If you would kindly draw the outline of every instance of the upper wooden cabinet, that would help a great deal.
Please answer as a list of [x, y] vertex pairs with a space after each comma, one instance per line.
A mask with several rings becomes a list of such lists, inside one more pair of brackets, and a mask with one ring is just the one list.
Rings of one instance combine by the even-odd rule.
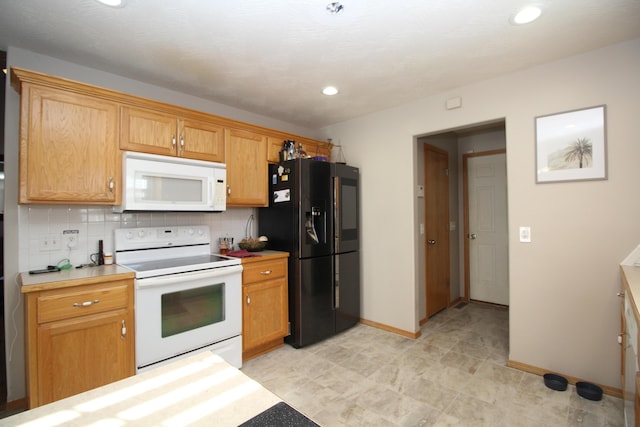
[[60, 203], [119, 204], [120, 172], [116, 134], [118, 121], [118, 107], [116, 103], [85, 95], [24, 82], [21, 87], [20, 172], [20, 203]]
[[216, 124], [194, 119], [177, 117], [172, 114], [166, 114], [155, 111], [124, 106], [121, 110], [120, 148], [125, 150], [172, 156], [176, 156], [215, 162], [224, 162], [224, 132], [222, 127]]
[[280, 161], [280, 152], [283, 147], [284, 140], [294, 140], [296, 143], [296, 149], [300, 143], [304, 151], [311, 157], [318, 156], [325, 156], [330, 159], [332, 144], [325, 142], [307, 139], [289, 135], [282, 135], [278, 137], [270, 136], [268, 138], [268, 163], [276, 163]]
[[225, 129], [225, 161], [227, 165], [227, 206], [268, 206], [267, 155], [267, 136], [258, 133], [235, 129]]
[[330, 156], [331, 144], [156, 101], [44, 74], [11, 67], [11, 84], [21, 95], [20, 162], [20, 203], [47, 203], [120, 205], [121, 201], [121, 150], [190, 158], [227, 164], [228, 206], [242, 206], [259, 207], [268, 205], [268, 162], [277, 163], [284, 140], [295, 140], [311, 156]]

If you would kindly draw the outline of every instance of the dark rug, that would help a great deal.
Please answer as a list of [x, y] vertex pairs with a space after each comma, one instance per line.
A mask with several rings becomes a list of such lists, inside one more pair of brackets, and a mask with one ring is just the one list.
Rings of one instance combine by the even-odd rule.
[[258, 427], [271, 426], [278, 427], [282, 426], [293, 427], [320, 427], [320, 426], [284, 402], [280, 402], [245, 422], [238, 427]]

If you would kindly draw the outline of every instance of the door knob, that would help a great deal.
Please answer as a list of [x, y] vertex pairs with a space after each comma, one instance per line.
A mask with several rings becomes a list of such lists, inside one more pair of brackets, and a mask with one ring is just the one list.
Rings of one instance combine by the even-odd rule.
[[472, 240], [475, 240], [477, 238], [477, 234], [473, 233], [470, 234], [469, 233], [467, 237]]
[[434, 245], [436, 244], [436, 240], [430, 240], [432, 239], [428, 240], [427, 239], [427, 244], [430, 245]]

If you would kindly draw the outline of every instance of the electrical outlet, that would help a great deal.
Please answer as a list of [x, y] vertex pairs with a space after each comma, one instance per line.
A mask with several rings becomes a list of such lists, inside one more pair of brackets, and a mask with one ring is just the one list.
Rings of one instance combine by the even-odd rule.
[[59, 250], [61, 249], [61, 240], [60, 235], [56, 234], [46, 234], [40, 236], [39, 247], [41, 252], [45, 252]]
[[72, 249], [76, 247], [78, 242], [79, 230], [64, 230], [63, 233], [63, 239], [65, 243], [67, 248]]

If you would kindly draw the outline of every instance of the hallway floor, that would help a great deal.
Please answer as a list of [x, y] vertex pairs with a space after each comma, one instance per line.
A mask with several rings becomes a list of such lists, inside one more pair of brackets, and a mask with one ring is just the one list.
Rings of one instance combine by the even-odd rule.
[[508, 355], [508, 310], [469, 303], [462, 308], [450, 308], [436, 315], [423, 326], [421, 338], [414, 340], [361, 324], [339, 335], [312, 346], [297, 350], [287, 345], [275, 351], [245, 363], [242, 371], [323, 426], [611, 426], [624, 426], [623, 400], [606, 395], [597, 403], [577, 396], [574, 385], [562, 393], [545, 388], [542, 377], [506, 367]]

